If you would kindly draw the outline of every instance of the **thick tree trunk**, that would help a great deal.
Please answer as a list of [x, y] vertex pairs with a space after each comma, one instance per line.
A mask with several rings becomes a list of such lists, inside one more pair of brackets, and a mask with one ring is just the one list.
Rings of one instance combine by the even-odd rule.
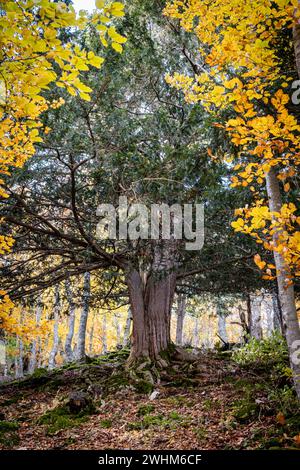
[[74, 355], [72, 347], [72, 343], [74, 335], [75, 323], [75, 317], [76, 305], [73, 299], [73, 292], [72, 292], [70, 280], [65, 281], [65, 290], [67, 299], [69, 306], [68, 330], [65, 343], [65, 349], [66, 361], [68, 362], [72, 362], [74, 358]]
[[[278, 290], [285, 331], [289, 352], [291, 368], [292, 368], [294, 381], [297, 394], [300, 400], [300, 362], [297, 356], [300, 346], [300, 333], [299, 322], [296, 309], [294, 289], [294, 286], [286, 283], [290, 276], [290, 270], [288, 265], [282, 255], [276, 251], [274, 251], [274, 256], [277, 273]], [[266, 176], [267, 190], [268, 193], [270, 212], [280, 212], [282, 205], [279, 182], [274, 168], [272, 168]], [[280, 233], [275, 233], [273, 237], [275, 247], [279, 241]]]
[[175, 289], [175, 278], [174, 274], [168, 275], [164, 278], [159, 280], [151, 278], [148, 280], [145, 291], [143, 285], [140, 275], [137, 271], [132, 271], [129, 275], [127, 279], [130, 295], [131, 306], [133, 314], [133, 328], [132, 341], [131, 360], [138, 360], [142, 358], [147, 358], [157, 362], [161, 360], [161, 353], [167, 351], [171, 343], [170, 332], [170, 321], [171, 307], [173, 300]]
[[84, 275], [83, 299], [83, 304], [80, 319], [77, 344], [76, 357], [79, 361], [85, 359], [86, 339], [86, 333], [88, 317], [89, 313], [90, 291], [90, 273], [86, 272]]
[[[31, 353], [29, 365], [29, 373], [33, 373], [36, 368], [37, 362], [37, 355], [38, 339], [39, 338], [35, 339], [34, 340], [31, 347]], [[41, 298], [39, 297], [37, 302], [36, 309], [36, 326], [38, 327], [40, 323], [42, 314], [43, 306]]]
[[129, 341], [130, 336], [132, 319], [132, 314], [131, 309], [129, 306], [128, 311], [127, 318], [124, 333], [123, 342], [123, 346], [126, 347]]
[[186, 310], [186, 299], [185, 295], [181, 294], [178, 296], [177, 303], [177, 315], [176, 336], [176, 344], [180, 346], [182, 346], [183, 342], [183, 331], [184, 321]]
[[56, 363], [55, 361], [58, 350], [59, 344], [59, 329], [58, 331], [59, 325], [60, 303], [59, 285], [57, 285], [55, 289], [54, 313], [54, 322], [53, 339], [53, 343], [51, 351], [49, 357], [49, 363], [48, 368], [51, 370], [55, 368]]

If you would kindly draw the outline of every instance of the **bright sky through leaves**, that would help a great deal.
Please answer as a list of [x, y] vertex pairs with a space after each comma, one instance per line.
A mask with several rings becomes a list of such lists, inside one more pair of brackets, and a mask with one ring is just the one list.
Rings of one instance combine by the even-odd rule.
[[95, 0], [73, 0], [73, 5], [76, 11], [85, 10], [92, 12], [95, 8]]

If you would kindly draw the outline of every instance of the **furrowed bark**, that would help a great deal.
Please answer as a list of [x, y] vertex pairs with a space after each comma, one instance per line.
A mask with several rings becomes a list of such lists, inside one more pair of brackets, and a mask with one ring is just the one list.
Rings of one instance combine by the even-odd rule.
[[134, 269], [127, 274], [127, 281], [133, 318], [132, 348], [129, 363], [133, 363], [141, 360], [145, 358], [154, 363], [163, 366], [167, 363], [162, 357], [163, 353], [169, 351], [171, 344], [170, 330], [171, 310], [174, 297], [176, 284], [176, 273], [175, 269], [176, 251], [176, 246], [172, 240], [167, 242], [157, 243], [154, 248], [154, 256], [151, 270], [148, 276], [141, 273]]

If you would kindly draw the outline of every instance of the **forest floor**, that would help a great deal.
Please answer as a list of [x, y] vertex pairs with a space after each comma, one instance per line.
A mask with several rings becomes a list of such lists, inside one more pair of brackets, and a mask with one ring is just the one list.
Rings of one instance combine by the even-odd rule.
[[[111, 449], [186, 450], [205, 449], [270, 449], [287, 448], [300, 449], [300, 415], [286, 384], [274, 384], [270, 370], [244, 370], [235, 364], [228, 355], [200, 353], [196, 363], [174, 363], [171, 371], [163, 376], [154, 398], [150, 391], [132, 385], [124, 373], [125, 352], [110, 354], [86, 364], [72, 364], [61, 369], [50, 372], [39, 370], [32, 376], [20, 382], [9, 383], [0, 387], [0, 449], [36, 450], [55, 449], [88, 449], [92, 450]], [[71, 413], [65, 404], [67, 396], [74, 391], [82, 391], [92, 398], [93, 406], [77, 414]]]

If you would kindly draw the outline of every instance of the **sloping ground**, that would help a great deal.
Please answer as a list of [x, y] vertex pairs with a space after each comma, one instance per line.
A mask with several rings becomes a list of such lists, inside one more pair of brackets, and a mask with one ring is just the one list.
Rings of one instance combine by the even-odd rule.
[[[162, 378], [161, 384], [156, 388], [155, 398], [150, 399], [150, 393], [141, 387], [137, 390], [128, 379], [124, 371], [124, 353], [115, 353], [86, 365], [74, 365], [49, 373], [39, 371], [32, 377], [19, 383], [11, 383], [0, 388], [1, 411], [0, 422], [0, 449], [7, 449], [164, 449], [245, 449], [300, 448], [300, 415], [297, 403], [290, 388], [285, 383], [277, 384], [266, 370], [255, 371], [243, 370], [230, 360], [215, 354], [201, 355], [194, 364], [176, 363]], [[71, 413], [65, 405], [66, 396], [75, 391], [82, 391], [93, 400], [93, 406], [77, 414]]]

